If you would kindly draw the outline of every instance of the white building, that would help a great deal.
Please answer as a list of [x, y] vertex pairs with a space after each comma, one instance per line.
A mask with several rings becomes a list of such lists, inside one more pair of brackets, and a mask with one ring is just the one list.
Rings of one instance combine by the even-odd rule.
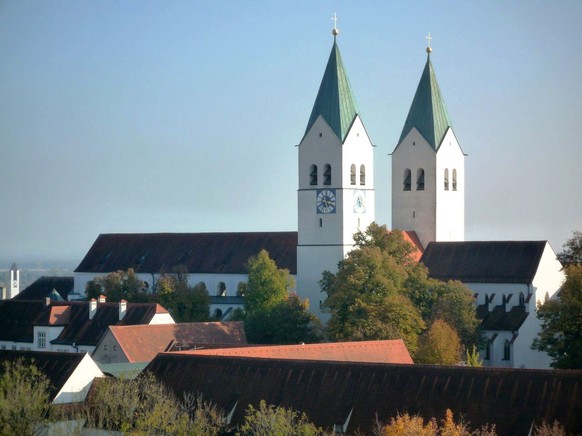
[[556, 296], [565, 278], [562, 267], [550, 245], [545, 241], [474, 241], [470, 242], [431, 242], [426, 249], [420, 261], [429, 269], [429, 276], [441, 280], [458, 280], [475, 292], [478, 316], [482, 319], [482, 328], [488, 345], [480, 352], [486, 366], [522, 368], [550, 368], [551, 359], [547, 354], [531, 349], [532, 342], [540, 331], [541, 325], [536, 315], [537, 305]]

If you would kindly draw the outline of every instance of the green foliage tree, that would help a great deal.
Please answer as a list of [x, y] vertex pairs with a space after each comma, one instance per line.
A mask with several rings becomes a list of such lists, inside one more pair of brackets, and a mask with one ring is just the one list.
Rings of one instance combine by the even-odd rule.
[[101, 295], [105, 295], [110, 302], [118, 302], [123, 299], [130, 302], [146, 302], [149, 300], [147, 289], [144, 283], [137, 275], [132, 268], [125, 271], [120, 271], [112, 272], [104, 276], [99, 276], [87, 284], [86, 293], [88, 298], [97, 298]]
[[294, 284], [293, 278], [289, 275], [289, 271], [285, 269], [279, 269], [266, 250], [261, 250], [258, 255], [250, 258], [247, 265], [248, 271], [248, 282], [245, 295], [245, 310], [248, 314], [252, 315], [257, 312], [268, 310], [283, 302], [287, 299], [289, 289], [293, 288]]
[[432, 418], [425, 424], [424, 419], [420, 416], [405, 414], [400, 414], [391, 420], [390, 424], [384, 427], [383, 436], [409, 436], [413, 435], [428, 436], [496, 436], [495, 426], [486, 425], [477, 430], [471, 430], [467, 423], [455, 421], [453, 412], [449, 409], [447, 409], [444, 417], [439, 425], [436, 418]]
[[531, 345], [533, 349], [545, 352], [552, 358], [552, 367], [563, 369], [582, 369], [582, 264], [574, 264], [566, 267], [566, 279], [557, 298], [549, 300], [538, 306], [537, 316], [541, 322], [541, 331]]
[[443, 319], [460, 333], [463, 344], [467, 346], [478, 341], [479, 335], [477, 328], [479, 324], [473, 303], [473, 295], [465, 286], [458, 282], [443, 283], [429, 278], [426, 268], [410, 255], [417, 249], [404, 240], [402, 233], [398, 231], [389, 232], [385, 227], [372, 223], [365, 232], [359, 232], [354, 235], [356, 246], [343, 261], [339, 261], [337, 273], [325, 271], [320, 282], [322, 290], [327, 296], [323, 306], [332, 314], [328, 326], [328, 336], [335, 340], [403, 339], [411, 353], [415, 351], [419, 335], [437, 318]]
[[318, 342], [320, 325], [316, 317], [308, 311], [308, 303], [289, 291], [295, 284], [287, 269], [279, 269], [276, 264], [270, 257], [267, 251], [263, 250], [258, 255], [251, 258], [248, 263], [249, 276], [245, 292], [245, 312], [236, 314], [235, 319], [242, 319], [245, 323], [245, 331], [248, 341], [252, 343], [273, 344], [289, 344], [305, 342]]
[[257, 410], [251, 405], [249, 405], [245, 416], [245, 420], [236, 434], [240, 436], [270, 436], [274, 435], [281, 436], [313, 436], [322, 435], [323, 431], [310, 422], [304, 413], [300, 413], [290, 409], [268, 405], [262, 399]]
[[0, 369], [0, 435], [18, 435], [33, 434], [34, 428], [46, 418], [50, 407], [49, 392], [50, 383], [45, 375], [32, 363], [19, 359], [13, 362], [5, 361]]
[[459, 362], [461, 350], [461, 344], [456, 331], [451, 326], [441, 319], [436, 319], [427, 331], [420, 337], [418, 349], [415, 354], [415, 363], [443, 365], [453, 365]]
[[188, 276], [186, 272], [180, 269], [176, 269], [174, 273], [168, 274], [162, 274], [156, 283], [155, 292], [152, 298], [168, 310], [176, 322], [201, 322], [208, 321], [210, 300], [209, 294], [205, 284], [201, 282], [193, 286], [188, 285]]
[[578, 231], [574, 231], [572, 238], [568, 239], [563, 246], [563, 251], [557, 254], [558, 259], [564, 266], [577, 265], [582, 264], [582, 232]]

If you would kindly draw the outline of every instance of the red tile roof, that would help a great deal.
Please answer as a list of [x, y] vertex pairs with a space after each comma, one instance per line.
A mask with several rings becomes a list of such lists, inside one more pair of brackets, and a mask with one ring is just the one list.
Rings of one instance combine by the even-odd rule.
[[240, 233], [162, 233], [140, 234], [101, 234], [97, 239], [77, 268], [75, 272], [107, 273], [131, 268], [138, 273], [154, 273], [170, 271], [177, 266], [184, 266], [189, 273], [212, 273], [247, 274], [245, 265], [250, 257], [256, 255], [263, 249], [267, 250], [279, 267], [288, 269], [292, 275], [296, 273], [297, 232], [242, 232]]
[[406, 241], [413, 245], [417, 249], [411, 255], [417, 263], [423, 255], [424, 249], [415, 231], [402, 231], [403, 236]]
[[182, 351], [182, 353], [226, 356], [249, 357], [267, 359], [285, 359], [354, 362], [413, 364], [412, 359], [402, 340], [381, 340], [377, 341], [346, 342], [313, 344], [270, 346], [262, 346], [239, 348]]
[[221, 344], [246, 344], [246, 338], [242, 322], [209, 322], [205, 323], [186, 323], [159, 325], [111, 326], [110, 330], [121, 347], [129, 362], [149, 362], [159, 353], [165, 351], [171, 343], [194, 345]]

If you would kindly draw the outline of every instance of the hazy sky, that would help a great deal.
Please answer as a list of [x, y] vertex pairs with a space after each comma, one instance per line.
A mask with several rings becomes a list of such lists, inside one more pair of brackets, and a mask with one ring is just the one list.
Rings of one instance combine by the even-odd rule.
[[467, 155], [466, 239], [548, 239], [557, 252], [574, 229], [582, 230], [582, 36], [582, 1], [330, 1], [238, 1], [0, 0], [0, 267], [30, 259], [69, 259], [77, 264], [101, 232], [188, 232], [297, 230], [297, 144], [302, 138], [333, 42], [331, 16], [337, 11], [340, 49], [366, 127], [375, 148], [376, 221], [390, 225], [390, 155], [398, 140], [426, 59], [426, 35], [431, 32], [433, 52], [431, 57], [457, 138]]

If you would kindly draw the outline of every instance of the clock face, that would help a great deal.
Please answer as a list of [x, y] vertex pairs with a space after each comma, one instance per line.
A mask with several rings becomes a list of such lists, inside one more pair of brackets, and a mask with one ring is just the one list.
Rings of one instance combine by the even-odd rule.
[[355, 193], [354, 191], [353, 202], [353, 209], [354, 213], [365, 213], [366, 209], [366, 199], [365, 192], [361, 191], [356, 191]]
[[317, 191], [316, 204], [317, 214], [327, 214], [336, 212], [336, 197], [334, 189], [323, 189]]

